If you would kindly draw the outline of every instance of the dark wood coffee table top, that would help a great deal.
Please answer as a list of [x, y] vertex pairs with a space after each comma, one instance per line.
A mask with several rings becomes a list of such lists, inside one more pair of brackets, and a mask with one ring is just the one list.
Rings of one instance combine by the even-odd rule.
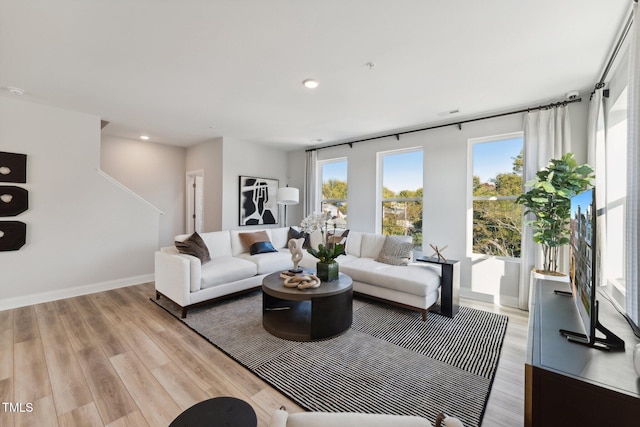
[[251, 405], [244, 401], [233, 397], [216, 397], [198, 403], [185, 410], [171, 423], [169, 427], [184, 427], [188, 426], [193, 427], [227, 426], [248, 427], [257, 427], [257, 416]]
[[266, 276], [263, 280], [262, 288], [264, 292], [274, 297], [285, 300], [298, 301], [305, 301], [313, 298], [330, 296], [349, 291], [352, 287], [352, 279], [346, 274], [340, 273], [337, 280], [329, 282], [322, 282], [318, 288], [308, 289], [288, 288], [283, 285], [284, 279], [280, 278], [280, 271]]

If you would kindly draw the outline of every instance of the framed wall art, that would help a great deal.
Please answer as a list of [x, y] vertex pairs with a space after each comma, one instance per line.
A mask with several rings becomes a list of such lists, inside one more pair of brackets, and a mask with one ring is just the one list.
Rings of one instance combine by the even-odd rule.
[[279, 180], [246, 176], [239, 176], [239, 226], [260, 225], [267, 225], [278, 224], [278, 206], [276, 202], [277, 191], [279, 184]]

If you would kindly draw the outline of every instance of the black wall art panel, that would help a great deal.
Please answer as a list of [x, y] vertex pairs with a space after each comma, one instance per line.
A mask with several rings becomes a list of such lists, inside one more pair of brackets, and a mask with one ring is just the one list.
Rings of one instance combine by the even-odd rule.
[[0, 182], [26, 183], [27, 171], [27, 155], [14, 153], [2, 152], [0, 150]]
[[0, 216], [15, 216], [25, 212], [28, 208], [28, 191], [23, 188], [15, 186], [0, 186]]
[[0, 221], [0, 251], [13, 251], [18, 250], [26, 243], [26, 224], [18, 221]]
[[240, 210], [239, 222], [239, 226], [254, 225], [278, 224], [278, 207], [276, 203], [276, 198], [279, 180], [274, 179], [240, 176], [239, 185], [239, 212]]

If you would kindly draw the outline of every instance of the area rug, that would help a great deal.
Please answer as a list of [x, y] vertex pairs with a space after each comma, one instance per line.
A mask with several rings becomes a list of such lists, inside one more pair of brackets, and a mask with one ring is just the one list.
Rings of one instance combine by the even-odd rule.
[[439, 411], [461, 418], [466, 427], [480, 426], [499, 359], [508, 317], [462, 306], [454, 319], [430, 313], [425, 323], [419, 313], [367, 300], [354, 299], [354, 315], [352, 327], [342, 335], [328, 340], [300, 343], [277, 338], [262, 328], [262, 294], [258, 292], [190, 310], [186, 319], [180, 319], [177, 306], [163, 298], [155, 302], [217, 347], [304, 408], [313, 411], [383, 413], [421, 416], [433, 422]]

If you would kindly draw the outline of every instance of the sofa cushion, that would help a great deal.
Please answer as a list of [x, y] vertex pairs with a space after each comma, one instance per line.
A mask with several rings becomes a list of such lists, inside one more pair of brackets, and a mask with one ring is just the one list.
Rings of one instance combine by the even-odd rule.
[[237, 257], [228, 257], [224, 256], [214, 258], [208, 263], [202, 266], [201, 278], [202, 288], [203, 289], [218, 285], [232, 282], [254, 276], [258, 273], [256, 264]]
[[288, 236], [289, 228], [285, 227], [278, 228], [274, 228], [266, 230], [272, 244], [275, 249], [280, 249], [288, 246], [287, 245], [289, 240]]
[[376, 259], [380, 252], [384, 243], [386, 236], [384, 235], [369, 233], [363, 233], [362, 237], [360, 255], [363, 258], [369, 258]]
[[274, 252], [252, 255], [248, 253], [240, 254], [236, 258], [248, 261], [254, 263], [257, 269], [257, 274], [263, 274], [272, 273], [278, 271], [287, 270], [293, 267], [293, 263], [291, 260], [291, 253], [283, 250]]
[[380, 262], [392, 265], [408, 265], [411, 260], [414, 245], [410, 236], [386, 236], [383, 246], [376, 260]]
[[406, 266], [394, 266], [376, 261], [370, 258], [355, 258], [340, 264], [340, 271], [350, 276], [353, 280], [387, 288], [420, 296], [425, 296], [437, 290], [440, 284], [440, 271], [439, 266], [422, 263], [417, 263]]
[[362, 238], [364, 234], [363, 232], [358, 232], [350, 231], [349, 237], [346, 244], [346, 254], [353, 255], [360, 258], [361, 252], [361, 248]]
[[231, 251], [230, 236], [229, 231], [225, 231], [209, 232], [200, 234], [202, 238], [208, 247], [211, 258], [223, 256], [232, 256]]
[[195, 232], [190, 236], [182, 241], [176, 240], [175, 245], [177, 249], [180, 253], [190, 255], [200, 259], [201, 263], [204, 264], [210, 261], [211, 259], [207, 246], [203, 240], [197, 232]]
[[[308, 269], [315, 271], [317, 267], [315, 266], [319, 260], [317, 258], [305, 251], [303, 254], [303, 258], [298, 265], [303, 268]], [[357, 258], [353, 255], [348, 254], [344, 254], [337, 257], [336, 260], [341, 266], [344, 263]]]

